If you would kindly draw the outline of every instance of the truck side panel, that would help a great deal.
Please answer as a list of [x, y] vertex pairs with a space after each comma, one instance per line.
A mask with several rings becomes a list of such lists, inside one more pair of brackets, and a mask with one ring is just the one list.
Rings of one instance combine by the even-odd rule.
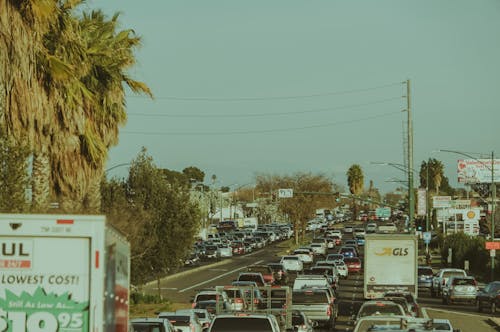
[[382, 297], [387, 292], [391, 291], [406, 292], [411, 292], [417, 298], [418, 281], [417, 278], [417, 248], [416, 236], [399, 234], [385, 235], [377, 234], [375, 235], [367, 235], [365, 239], [364, 290], [365, 297], [370, 299]]

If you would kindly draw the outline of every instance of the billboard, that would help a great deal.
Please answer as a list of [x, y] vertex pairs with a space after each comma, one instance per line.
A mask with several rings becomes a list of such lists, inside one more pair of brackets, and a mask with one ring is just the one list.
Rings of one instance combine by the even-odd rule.
[[417, 194], [417, 215], [424, 216], [427, 214], [427, 190], [424, 188], [419, 188]]
[[[492, 159], [459, 159], [457, 165], [458, 182], [466, 184], [485, 183], [492, 183]], [[500, 182], [500, 159], [494, 159], [493, 166], [494, 164], [494, 182]]]
[[433, 199], [433, 208], [447, 208], [451, 207], [451, 196], [434, 196]]

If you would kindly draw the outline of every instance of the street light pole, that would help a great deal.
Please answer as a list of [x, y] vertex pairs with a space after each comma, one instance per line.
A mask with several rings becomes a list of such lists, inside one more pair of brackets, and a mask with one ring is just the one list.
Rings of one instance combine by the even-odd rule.
[[409, 205], [409, 224], [413, 228], [414, 216], [414, 208], [413, 175], [413, 133], [411, 111], [411, 103], [410, 92], [411, 94], [410, 85], [410, 80], [406, 80], [407, 93], [406, 97], [407, 101], [407, 124], [408, 146], [407, 150], [408, 156], [408, 183]]

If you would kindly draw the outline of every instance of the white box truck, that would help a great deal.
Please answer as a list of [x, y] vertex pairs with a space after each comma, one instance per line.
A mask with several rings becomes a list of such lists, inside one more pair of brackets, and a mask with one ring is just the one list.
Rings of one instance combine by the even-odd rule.
[[124, 237], [106, 223], [104, 216], [90, 215], [52, 215], [0, 214], [0, 332], [101, 332], [105, 331], [120, 332], [128, 332], [130, 256], [130, 246]]
[[418, 263], [417, 259], [418, 255], [417, 236], [409, 234], [368, 234], [365, 236], [364, 259], [364, 297], [367, 299], [373, 299], [383, 297], [386, 292], [411, 292], [417, 299], [418, 283]]

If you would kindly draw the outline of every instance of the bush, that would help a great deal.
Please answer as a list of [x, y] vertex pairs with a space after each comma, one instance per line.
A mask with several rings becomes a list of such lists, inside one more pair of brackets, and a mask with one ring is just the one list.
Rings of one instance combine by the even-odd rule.
[[164, 303], [165, 301], [157, 295], [145, 294], [146, 293], [136, 292], [132, 292], [130, 295], [130, 303], [133, 304], [157, 304]]

